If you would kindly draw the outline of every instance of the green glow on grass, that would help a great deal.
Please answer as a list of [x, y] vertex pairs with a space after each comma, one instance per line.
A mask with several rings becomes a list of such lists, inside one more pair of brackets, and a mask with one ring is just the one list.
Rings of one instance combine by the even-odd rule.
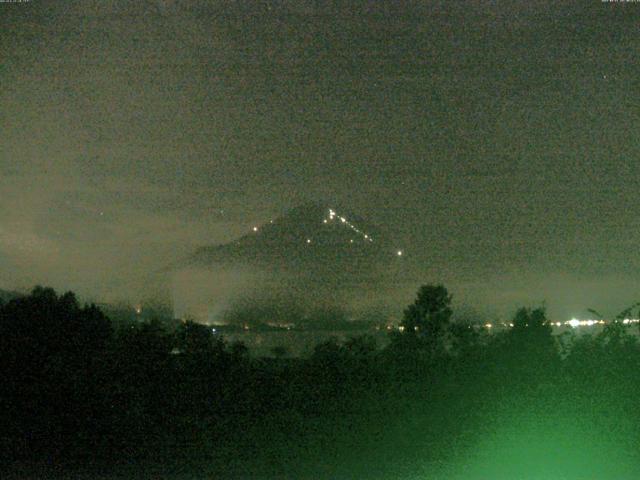
[[635, 441], [639, 438], [637, 430], [623, 411], [614, 411], [597, 404], [592, 406], [584, 405], [568, 405], [554, 409], [529, 411], [516, 408], [498, 408], [496, 417], [487, 421], [481, 432], [477, 432], [472, 443], [464, 447], [439, 474], [430, 478], [453, 480], [610, 480], [628, 480], [640, 478], [640, 457]]

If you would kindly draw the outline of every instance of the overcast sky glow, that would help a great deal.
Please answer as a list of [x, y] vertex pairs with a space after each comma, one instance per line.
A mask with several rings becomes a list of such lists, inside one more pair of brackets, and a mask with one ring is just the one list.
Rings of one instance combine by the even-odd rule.
[[459, 301], [500, 313], [545, 299], [553, 317], [579, 316], [589, 306], [611, 313], [639, 299], [640, 190], [635, 183], [639, 173], [639, 4], [554, 1], [320, 1], [145, 1], [85, 0], [53, 2], [33, 0], [27, 3], [0, 3], [0, 288], [24, 288], [40, 282], [100, 299], [133, 298], [144, 294], [145, 277], [200, 245], [227, 241], [307, 199], [333, 199], [388, 229], [403, 247], [403, 257], [418, 274], [410, 282], [444, 282]]

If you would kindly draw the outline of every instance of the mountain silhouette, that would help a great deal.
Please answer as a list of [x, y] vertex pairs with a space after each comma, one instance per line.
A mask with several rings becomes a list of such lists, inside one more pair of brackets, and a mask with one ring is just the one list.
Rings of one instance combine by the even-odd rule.
[[306, 317], [310, 322], [321, 323], [327, 318], [359, 318], [357, 311], [365, 310], [385, 296], [381, 292], [395, 283], [394, 266], [400, 261], [389, 237], [383, 229], [344, 208], [324, 203], [307, 203], [294, 208], [278, 218], [254, 226], [244, 235], [234, 241], [219, 245], [204, 246], [198, 249], [176, 270], [175, 293], [177, 312], [191, 315], [205, 322], [247, 322], [261, 317], [264, 321], [292, 321]]
[[373, 267], [380, 266], [393, 260], [394, 252], [386, 234], [379, 228], [356, 215], [345, 210], [332, 207], [326, 204], [310, 203], [294, 208], [278, 219], [253, 227], [250, 232], [235, 241], [220, 245], [200, 247], [189, 260], [191, 266], [209, 266], [219, 264], [231, 265], [241, 263], [269, 269], [289, 271], [303, 273], [311, 271], [318, 273], [323, 272], [334, 275], [353, 274], [364, 274]]

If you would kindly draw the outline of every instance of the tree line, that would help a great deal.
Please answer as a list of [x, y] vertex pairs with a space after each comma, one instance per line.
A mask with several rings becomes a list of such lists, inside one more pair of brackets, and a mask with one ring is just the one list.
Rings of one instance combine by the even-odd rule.
[[[608, 442], [615, 443], [630, 464], [640, 464], [640, 455], [628, 444], [632, 434], [640, 431], [640, 419], [636, 405], [640, 387], [640, 346], [627, 325], [612, 321], [598, 335], [553, 336], [544, 308], [521, 308], [513, 315], [513, 328], [496, 334], [452, 320], [451, 295], [443, 285], [424, 285], [403, 313], [402, 332], [393, 332], [388, 346], [381, 348], [367, 335], [340, 341], [334, 338], [317, 345], [309, 358], [257, 358], [241, 343], [229, 343], [202, 324], [183, 322], [174, 330], [156, 321], [117, 326], [94, 305], [80, 305], [73, 293], [58, 294], [51, 288], [36, 287], [29, 295], [0, 304], [0, 445], [4, 469], [29, 478], [77, 472], [118, 471], [145, 479], [154, 468], [166, 475], [187, 470], [228, 478], [396, 478], [400, 475], [429, 474], [463, 464], [469, 476], [501, 473], [499, 462], [488, 457], [473, 464], [470, 452], [485, 451], [487, 439], [519, 422], [533, 432], [533, 425], [558, 424], [575, 433], [578, 424], [609, 435]], [[513, 451], [521, 466], [537, 455], [528, 469], [545, 468], [545, 446]], [[554, 452], [572, 449], [559, 429], [539, 439], [541, 445], [553, 445]], [[573, 456], [553, 458], [555, 471], [574, 465]], [[591, 454], [585, 461], [594, 470], [597, 457]], [[580, 441], [589, 447], [595, 440], [587, 434]], [[517, 443], [513, 438], [499, 448]]]

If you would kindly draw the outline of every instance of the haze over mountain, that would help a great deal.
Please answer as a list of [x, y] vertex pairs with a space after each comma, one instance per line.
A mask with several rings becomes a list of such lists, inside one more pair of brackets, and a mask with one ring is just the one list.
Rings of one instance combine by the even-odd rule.
[[220, 245], [200, 247], [190, 260], [193, 265], [209, 265], [213, 263], [233, 264], [239, 262], [275, 269], [292, 269], [301, 274], [299, 270], [302, 266], [315, 270], [319, 268], [330, 271], [335, 275], [344, 272], [363, 274], [359, 268], [371, 263], [387, 263], [396, 255], [390, 241], [380, 228], [370, 224], [360, 217], [341, 209], [335, 209], [325, 204], [311, 203], [296, 207], [281, 217], [258, 226], [254, 226], [251, 232], [232, 242]]
[[[384, 297], [381, 293], [392, 287], [394, 277], [403, 259], [403, 255], [383, 229], [348, 211], [325, 203], [309, 203], [294, 208], [281, 217], [253, 227], [250, 232], [230, 243], [199, 248], [176, 273], [188, 287], [174, 297], [177, 314], [185, 313], [206, 321], [250, 320], [298, 323], [331, 316], [335, 318], [360, 318], [375, 307], [377, 318], [384, 316], [385, 309], [379, 303]], [[198, 297], [196, 301], [183, 299], [190, 296]]]

